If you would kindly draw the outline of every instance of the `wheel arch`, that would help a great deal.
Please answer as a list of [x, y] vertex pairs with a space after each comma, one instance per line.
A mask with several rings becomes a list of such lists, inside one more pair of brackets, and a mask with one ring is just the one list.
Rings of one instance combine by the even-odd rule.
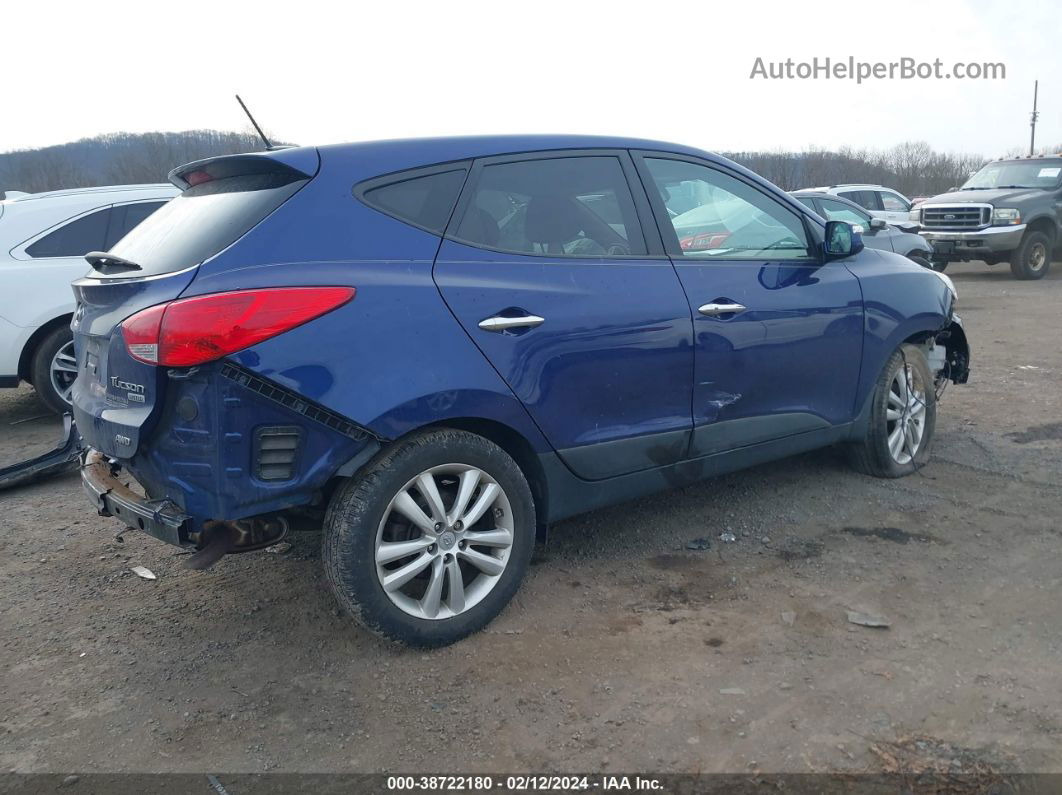
[[33, 357], [41, 341], [49, 334], [61, 326], [69, 326], [72, 320], [73, 314], [67, 313], [51, 320], [36, 329], [24, 345], [19, 358], [17, 373], [22, 380], [32, 384], [30, 371]]
[[486, 438], [501, 448], [515, 461], [527, 480], [535, 503], [535, 511], [540, 532], [544, 529], [543, 518], [549, 515], [549, 490], [547, 477], [539, 457], [530, 441], [514, 428], [495, 420], [476, 417], [458, 417], [444, 419], [419, 428], [417, 432], [437, 428], [449, 428], [475, 434]]
[[1029, 222], [1028, 222], [1026, 234], [1030, 232], [1041, 232], [1047, 235], [1054, 245], [1060, 243], [1057, 231], [1057, 223], [1051, 216], [1041, 216]]
[[965, 383], [968, 373], [969, 347], [961, 324], [951, 319], [931, 325], [923, 319], [913, 321], [916, 327], [897, 328], [886, 343], [879, 348], [883, 353], [873, 372], [873, 377], [870, 381], [871, 386], [861, 397], [861, 401], [858, 405], [859, 409], [852, 423], [851, 438], [862, 438], [868, 426], [873, 396], [873, 386], [883, 369], [888, 366], [889, 359], [902, 346], [906, 344], [921, 346], [934, 338], [948, 350], [947, 360], [953, 369], [952, 379], [959, 383]]
[[417, 427], [393, 439], [374, 441], [369, 444], [345, 465], [338, 470], [323, 492], [326, 502], [338, 484], [347, 478], [354, 476], [396, 444], [400, 444], [408, 438], [431, 430], [446, 429], [458, 430], [478, 435], [496, 444], [513, 459], [527, 480], [534, 502], [539, 535], [544, 536], [546, 523], [543, 519], [549, 515], [549, 489], [548, 478], [539, 456], [532, 444], [526, 437], [513, 427], [497, 420], [470, 416], [440, 419]]

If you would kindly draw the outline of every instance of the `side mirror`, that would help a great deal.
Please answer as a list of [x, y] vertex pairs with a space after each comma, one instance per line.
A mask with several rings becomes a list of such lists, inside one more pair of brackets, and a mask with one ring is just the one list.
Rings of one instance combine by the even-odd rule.
[[865, 248], [861, 238], [850, 223], [839, 221], [828, 221], [825, 230], [824, 252], [827, 259], [841, 258], [853, 255]]
[[881, 230], [887, 228], [888, 224], [884, 219], [874, 217], [870, 221], [870, 226], [871, 230]]

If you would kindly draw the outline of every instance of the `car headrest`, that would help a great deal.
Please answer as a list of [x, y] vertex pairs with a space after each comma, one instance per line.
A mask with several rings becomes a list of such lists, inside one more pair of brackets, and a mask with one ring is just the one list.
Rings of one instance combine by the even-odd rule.
[[564, 243], [577, 238], [582, 230], [582, 225], [575, 214], [575, 210], [570, 199], [561, 195], [547, 194], [533, 197], [527, 207], [525, 222], [525, 235], [530, 242], [539, 244]]
[[494, 218], [485, 210], [473, 204], [469, 209], [462, 220], [458, 234], [461, 238], [490, 245], [495, 245], [499, 242], [500, 233], [498, 225]]

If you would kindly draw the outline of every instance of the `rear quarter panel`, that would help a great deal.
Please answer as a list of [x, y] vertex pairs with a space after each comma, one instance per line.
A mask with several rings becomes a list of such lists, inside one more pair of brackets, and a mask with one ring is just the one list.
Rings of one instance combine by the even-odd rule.
[[484, 418], [503, 423], [522, 434], [538, 452], [549, 446], [505, 383], [478, 351], [444, 304], [432, 277], [432, 267], [441, 239], [370, 208], [353, 197], [352, 188], [360, 180], [392, 170], [386, 159], [363, 162], [338, 150], [323, 149], [321, 170], [315, 179], [237, 243], [202, 265], [184, 296], [255, 287], [317, 285], [351, 285], [358, 291], [354, 300], [334, 312], [232, 356], [239, 364], [298, 392], [391, 440], [422, 426], [452, 418]]

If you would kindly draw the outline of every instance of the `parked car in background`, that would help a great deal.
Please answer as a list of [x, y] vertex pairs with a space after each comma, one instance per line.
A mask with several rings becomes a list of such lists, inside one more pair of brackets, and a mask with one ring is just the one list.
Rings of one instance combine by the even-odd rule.
[[987, 163], [958, 190], [929, 198], [911, 212], [911, 219], [919, 223], [922, 234], [933, 243], [935, 267], [942, 271], [952, 261], [982, 260], [991, 266], [1008, 261], [1013, 277], [1024, 280], [1039, 279], [1048, 273], [1052, 259], [1057, 258], [1062, 240], [1062, 154], [1058, 155], [1004, 159]]
[[814, 191], [798, 191], [791, 194], [800, 202], [827, 220], [845, 221], [853, 225], [862, 236], [863, 243], [869, 247], [899, 253], [924, 267], [932, 268], [933, 247], [918, 234], [907, 232], [879, 218], [872, 217], [864, 208], [840, 196]]
[[864, 208], [874, 217], [881, 218], [894, 225], [908, 225], [912, 201], [899, 192], [880, 185], [862, 184], [841, 184], [823, 187], [802, 189], [808, 191], [832, 194], [853, 202]]
[[[81, 477], [96, 510], [170, 543], [193, 549], [190, 566], [204, 568], [225, 554], [273, 545], [293, 526], [322, 527], [322, 562], [333, 593], [350, 615], [378, 634], [419, 646], [447, 644], [483, 627], [511, 600], [527, 570], [538, 528], [582, 512], [825, 445], [844, 444], [859, 470], [881, 477], [906, 476], [928, 460], [935, 427], [937, 389], [947, 380], [966, 381], [969, 352], [949, 279], [888, 251], [866, 251], [848, 223], [826, 221], [784, 192], [729, 160], [686, 146], [606, 137], [535, 136], [450, 138], [297, 148], [198, 161], [170, 173], [183, 192], [106, 253], [89, 256], [94, 270], [74, 284], [79, 304], [73, 323], [79, 375], [73, 389], [74, 417], [88, 449]], [[710, 237], [691, 249], [680, 242], [690, 234]]]
[[172, 184], [155, 184], [84, 188], [31, 194], [9, 191], [0, 203], [0, 387], [17, 387], [20, 381], [32, 383], [41, 401], [51, 410], [60, 413], [69, 410], [70, 390], [76, 371], [70, 324], [75, 305], [70, 283], [88, 270], [83, 256], [90, 251], [109, 249], [136, 225], [179, 192]]

